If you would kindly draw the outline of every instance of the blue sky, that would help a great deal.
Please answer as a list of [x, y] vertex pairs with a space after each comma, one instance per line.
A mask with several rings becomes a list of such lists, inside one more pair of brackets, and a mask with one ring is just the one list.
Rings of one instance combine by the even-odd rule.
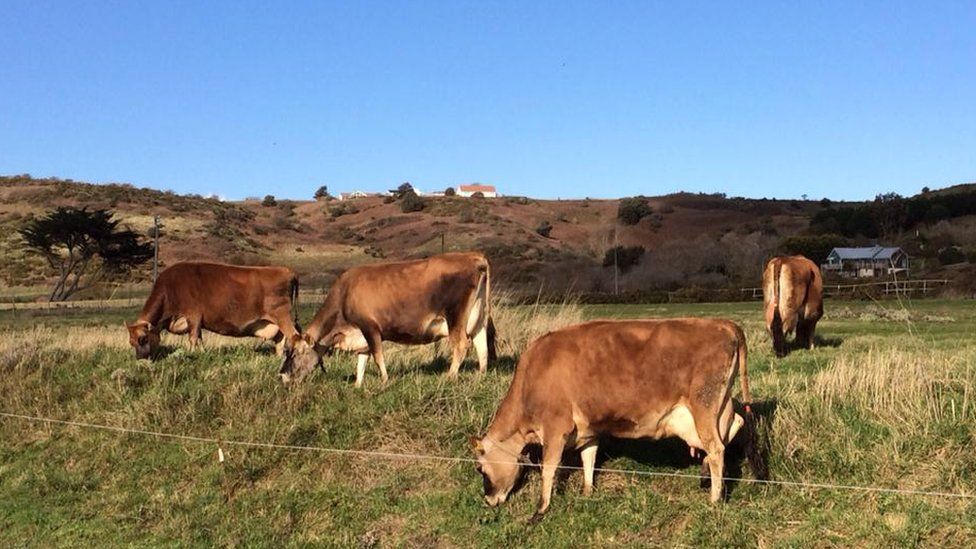
[[0, 174], [26, 173], [98, 182], [123, 181], [143, 186], [237, 198], [266, 195], [307, 199], [321, 183], [333, 190], [384, 190], [406, 180], [427, 191], [471, 181], [495, 183], [503, 193], [547, 197], [606, 197], [686, 191], [725, 192], [730, 195], [864, 199], [889, 190], [911, 195], [924, 186], [936, 187], [976, 180], [976, 9], [972, 1], [952, 3], [846, 2], [693, 3], [677, 2], [352, 2], [275, 6], [268, 2], [99, 2], [5, 0], [0, 6]]

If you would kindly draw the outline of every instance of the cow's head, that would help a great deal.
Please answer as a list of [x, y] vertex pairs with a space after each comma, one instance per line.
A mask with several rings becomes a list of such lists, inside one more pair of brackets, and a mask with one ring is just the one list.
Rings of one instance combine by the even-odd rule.
[[157, 350], [160, 340], [159, 334], [152, 329], [152, 325], [147, 321], [141, 320], [131, 324], [126, 321], [124, 324], [128, 333], [130, 345], [134, 348], [137, 359], [149, 359]]
[[294, 335], [285, 342], [283, 362], [279, 372], [280, 379], [286, 386], [294, 382], [299, 382], [321, 364], [324, 350], [318, 346], [312, 337], [307, 333], [303, 335]]
[[520, 450], [506, 448], [500, 443], [487, 437], [481, 438], [471, 437], [469, 441], [477, 459], [476, 469], [482, 476], [485, 502], [490, 506], [494, 507], [504, 502], [518, 481], [521, 471], [522, 460], [518, 453]]

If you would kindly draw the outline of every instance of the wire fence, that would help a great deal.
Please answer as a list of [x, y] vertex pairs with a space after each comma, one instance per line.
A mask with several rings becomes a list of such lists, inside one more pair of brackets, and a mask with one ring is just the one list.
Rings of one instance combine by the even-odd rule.
[[[213, 445], [216, 456], [221, 463], [230, 458], [224, 447], [238, 447], [324, 453], [369, 458], [396, 460], [478, 464], [476, 459], [442, 455], [334, 448], [227, 439], [190, 435], [50, 418], [5, 412], [0, 412], [0, 417], [45, 424], [105, 431], [185, 442]], [[976, 498], [976, 494], [961, 492], [951, 492], [807, 481], [720, 477], [724, 481], [729, 481], [794, 488], [888, 494], [922, 497], [963, 499], [970, 500]], [[593, 471], [604, 474], [699, 479], [699, 475], [684, 473], [596, 467]], [[558, 469], [578, 471], [583, 467], [559, 464]], [[529, 466], [540, 467], [536, 463]]]

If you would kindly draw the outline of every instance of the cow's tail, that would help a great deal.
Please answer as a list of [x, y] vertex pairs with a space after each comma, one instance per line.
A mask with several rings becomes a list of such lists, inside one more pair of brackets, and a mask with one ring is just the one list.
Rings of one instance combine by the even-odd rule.
[[488, 357], [489, 362], [497, 361], [496, 331], [492, 316], [491, 281], [491, 273], [490, 264], [486, 258], [483, 258], [483, 263], [479, 264], [479, 269], [483, 270], [484, 275], [485, 291], [484, 293], [486, 322]]
[[771, 312], [766, 312], [769, 317], [769, 326], [770, 334], [773, 340], [774, 350], [778, 356], [784, 356], [786, 347], [785, 335], [783, 331], [783, 318], [782, 314], [780, 281], [782, 269], [782, 260], [779, 258], [774, 258], [771, 262], [773, 271], [772, 278], [772, 298], [768, 306], [771, 308]]
[[491, 281], [490, 266], [486, 272], [486, 304], [487, 324], [486, 328], [487, 332], [488, 358], [490, 362], [495, 362], [497, 359], [496, 329], [494, 324], [491, 309], [490, 279]]
[[766, 462], [764, 446], [760, 441], [757, 430], [757, 420], [752, 410], [752, 402], [750, 394], [747, 367], [748, 353], [745, 335], [737, 326], [736, 333], [736, 348], [733, 355], [733, 368], [737, 367], [740, 380], [742, 395], [741, 400], [744, 406], [744, 412], [742, 431], [745, 453], [754, 476], [758, 479], [768, 479], [768, 467]]
[[300, 331], [299, 320], [299, 280], [297, 276], [293, 276], [290, 281], [290, 296], [293, 319], [296, 329]]

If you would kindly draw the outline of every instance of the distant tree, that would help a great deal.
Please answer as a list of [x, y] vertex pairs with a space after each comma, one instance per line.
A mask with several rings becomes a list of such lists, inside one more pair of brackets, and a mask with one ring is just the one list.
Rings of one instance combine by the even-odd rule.
[[828, 208], [832, 206], [832, 201], [828, 198], [824, 197], [826, 198], [821, 199], [820, 202], [820, 206], [824, 208]]
[[314, 199], [319, 200], [323, 199], [330, 200], [334, 197], [328, 192], [327, 186], [323, 185], [316, 190], [314, 194]]
[[950, 218], [951, 214], [950, 210], [944, 205], [940, 203], [934, 205], [928, 209], [925, 215], [925, 221], [931, 223]]
[[806, 257], [818, 265], [823, 264], [831, 250], [836, 247], [843, 247], [849, 244], [847, 239], [837, 234], [823, 234], [825, 235], [803, 236], [794, 236], [783, 239], [780, 243], [779, 248], [781, 252], [792, 255], [798, 254]]
[[801, 198], [803, 201], [807, 201], [808, 200], [808, 196], [807, 194], [803, 194], [802, 193]]
[[449, 187], [445, 189], [444, 194], [445, 196], [450, 197], [456, 196], [456, 191], [453, 187]]
[[907, 223], [907, 207], [905, 199], [899, 194], [891, 192], [877, 195], [873, 204], [875, 221], [881, 236], [889, 237], [902, 229]]
[[262, 201], [262, 206], [269, 207], [273, 207], [277, 205], [277, 202], [274, 196], [269, 194], [270, 195], [266, 195]]
[[646, 250], [641, 246], [633, 246], [629, 247], [620, 245], [607, 250], [602, 263], [604, 267], [612, 267], [616, 263], [621, 273], [627, 272], [634, 266], [640, 263], [641, 258]]
[[390, 190], [390, 193], [397, 199], [402, 199], [407, 193], [411, 193], [416, 194], [415, 190], [412, 185], [408, 182], [404, 182], [395, 189]]
[[403, 194], [400, 203], [401, 211], [405, 213], [415, 212], [423, 210], [425, 206], [425, 201], [412, 190]]
[[930, 192], [930, 188], [927, 186], [926, 186], [921, 189], [921, 191], [924, 195], [925, 194]]
[[618, 206], [618, 212], [617, 216], [621, 223], [628, 225], [635, 225], [644, 217], [651, 214], [652, 210], [645, 199], [641, 197], [630, 197], [621, 199]]
[[537, 234], [545, 238], [549, 238], [553, 227], [549, 221], [545, 220], [535, 229]]
[[148, 261], [153, 255], [153, 245], [141, 241], [138, 234], [128, 229], [118, 228], [119, 221], [112, 219], [114, 213], [104, 209], [89, 210], [85, 208], [60, 207], [44, 216], [30, 221], [19, 231], [28, 248], [45, 257], [50, 267], [58, 274], [58, 279], [50, 295], [50, 301], [61, 301], [107, 278], [126, 273], [132, 268]]

